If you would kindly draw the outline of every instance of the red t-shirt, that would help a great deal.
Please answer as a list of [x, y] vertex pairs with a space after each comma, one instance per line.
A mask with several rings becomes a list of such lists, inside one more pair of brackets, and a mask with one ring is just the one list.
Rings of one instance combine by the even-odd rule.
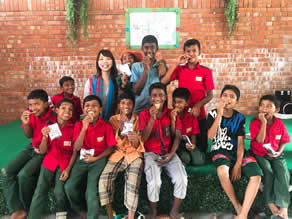
[[[290, 142], [290, 138], [285, 126], [281, 119], [277, 118], [274, 117], [274, 121], [272, 125], [266, 125], [266, 135], [264, 140], [264, 144], [270, 143], [274, 151], [278, 150], [280, 144], [285, 144]], [[251, 122], [249, 127], [252, 140], [251, 141], [251, 151], [255, 154], [262, 156], [269, 154], [263, 146], [263, 144], [259, 144], [256, 140], [256, 137], [260, 130], [261, 124], [260, 120], [257, 118]]]
[[48, 149], [43, 161], [42, 165], [46, 168], [51, 171], [55, 171], [58, 165], [59, 165], [61, 172], [65, 169], [66, 169], [69, 164], [71, 157], [73, 153], [73, 139], [74, 127], [73, 123], [69, 122], [67, 122], [67, 124], [62, 128], [60, 128], [62, 135], [62, 136], [56, 139], [52, 140], [48, 137]]
[[[171, 148], [171, 144], [170, 125], [171, 125], [170, 118], [170, 110], [168, 110], [165, 106], [162, 117], [159, 119], [155, 119], [150, 136], [149, 137], [144, 143], [144, 145], [146, 152], [153, 152], [157, 154], [161, 154], [161, 149], [162, 149], [167, 152], [169, 152]], [[144, 110], [139, 114], [139, 129], [143, 131], [146, 127], [150, 119], [150, 108], [148, 108]]]
[[[48, 112], [43, 116], [41, 118], [32, 114], [30, 114], [29, 119], [29, 125], [33, 133], [32, 140], [32, 146], [38, 149], [42, 139], [42, 134], [41, 132], [42, 128], [48, 125], [55, 123], [57, 118], [56, 115], [55, 111], [54, 113], [50, 108], [48, 108]], [[23, 124], [22, 123], [21, 128], [24, 128]]]
[[[212, 73], [212, 70], [202, 66], [198, 63], [193, 69], [189, 69], [186, 64], [182, 66], [177, 66], [172, 74], [170, 79], [171, 81], [176, 80], [178, 80], [178, 87], [181, 88], [181, 87], [186, 88], [190, 91], [191, 95], [189, 107], [191, 107], [196, 103], [202, 100], [206, 95], [206, 91], [214, 89], [214, 85]], [[204, 106], [201, 109], [200, 114], [198, 118], [200, 120], [205, 118], [206, 114]]]
[[[70, 98], [74, 103], [74, 108], [72, 117], [71, 121], [74, 122], [79, 121], [80, 119], [80, 114], [81, 116], [83, 112], [82, 110], [80, 98], [74, 95], [73, 94], [71, 98]], [[64, 99], [64, 94], [62, 93], [64, 92], [60, 93], [51, 97], [51, 100], [56, 110], [58, 102], [63, 99]]]
[[[94, 149], [94, 156], [96, 156], [102, 153], [107, 147], [116, 145], [116, 142], [112, 126], [108, 123], [99, 118], [95, 125], [93, 126], [89, 125], [86, 131], [82, 148], [86, 149], [86, 150], [90, 149]], [[73, 140], [73, 142], [75, 142], [79, 135], [83, 126], [82, 120], [81, 120], [75, 124]]]
[[184, 114], [182, 120], [177, 114], [176, 123], [176, 127], [179, 129], [181, 129], [181, 135], [185, 135], [189, 136], [193, 134], [199, 134], [200, 132], [199, 126], [198, 123], [198, 119], [190, 114], [187, 110], [188, 109], [185, 109]]

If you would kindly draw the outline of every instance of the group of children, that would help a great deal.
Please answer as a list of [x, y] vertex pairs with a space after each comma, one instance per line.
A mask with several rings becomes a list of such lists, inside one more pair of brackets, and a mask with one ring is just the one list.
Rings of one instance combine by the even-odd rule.
[[[21, 218], [39, 219], [46, 211], [48, 190], [54, 183], [56, 200], [57, 215], [72, 211], [78, 213], [81, 218], [96, 219], [100, 214], [100, 206], [105, 206], [108, 217], [114, 219], [112, 206], [114, 191], [114, 182], [119, 172], [125, 171], [124, 205], [128, 208], [128, 218], [133, 219], [138, 205], [141, 176], [144, 170], [147, 183], [147, 193], [151, 209], [148, 218], [156, 218], [161, 184], [161, 173], [164, 168], [174, 185], [172, 209], [169, 214], [171, 218], [180, 218], [179, 209], [182, 200], [186, 197], [188, 180], [185, 165], [203, 165], [208, 145], [207, 138], [213, 141], [210, 153], [222, 187], [232, 203], [237, 213], [236, 218], [247, 218], [249, 210], [254, 200], [263, 175], [265, 201], [271, 210], [272, 214], [287, 219], [290, 196], [288, 191], [290, 175], [283, 154], [284, 145], [291, 140], [283, 123], [273, 115], [280, 110], [278, 100], [272, 95], [266, 95], [261, 98], [259, 104], [259, 113], [250, 126], [251, 138], [251, 150], [245, 151], [244, 141], [245, 133], [245, 117], [234, 109], [240, 97], [240, 90], [234, 85], [224, 85], [216, 109], [210, 111], [207, 120], [204, 105], [212, 99], [214, 86], [211, 70], [199, 64], [200, 42], [194, 39], [187, 40], [184, 45], [184, 54], [178, 57], [176, 66], [169, 68], [164, 60], [157, 60], [158, 42], [154, 36], [148, 35], [142, 39], [142, 51], [145, 56], [131, 50], [124, 50], [121, 57], [122, 64], [128, 64], [131, 76], [122, 73], [118, 75], [115, 59], [109, 50], [102, 50], [98, 53], [96, 61], [97, 73], [85, 83], [83, 107], [79, 98], [74, 95], [74, 80], [66, 75], [59, 82], [63, 92], [50, 98], [51, 106], [46, 92], [40, 89], [32, 91], [27, 97], [28, 107], [21, 115], [22, 125], [25, 136], [33, 139], [31, 143], [1, 170], [4, 194], [12, 219]], [[236, 198], [232, 182], [241, 178], [242, 173], [250, 178], [242, 205]], [[168, 109], [166, 85], [171, 80], [178, 80], [178, 88], [172, 93], [173, 109]], [[267, 144], [276, 152], [272, 154], [264, 148]], [[84, 118], [80, 120], [82, 113]]]

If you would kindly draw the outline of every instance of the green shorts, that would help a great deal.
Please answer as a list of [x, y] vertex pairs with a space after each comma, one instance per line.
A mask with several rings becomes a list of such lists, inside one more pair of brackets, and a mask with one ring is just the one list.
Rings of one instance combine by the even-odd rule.
[[[217, 168], [222, 165], [226, 165], [232, 169], [235, 164], [237, 157], [237, 153], [231, 152], [224, 150], [217, 150], [212, 152], [212, 161], [216, 167]], [[248, 151], [244, 151], [244, 156], [242, 162], [242, 172], [245, 176], [249, 177], [256, 176], [261, 176], [263, 175], [262, 171], [257, 162], [255, 158], [253, 156], [252, 157]]]

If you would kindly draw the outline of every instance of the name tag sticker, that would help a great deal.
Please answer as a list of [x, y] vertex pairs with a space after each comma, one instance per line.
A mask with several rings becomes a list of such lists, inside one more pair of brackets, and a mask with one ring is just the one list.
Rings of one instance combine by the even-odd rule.
[[196, 77], [196, 81], [202, 81], [202, 77]]
[[71, 141], [64, 141], [64, 146], [71, 146]]
[[100, 137], [97, 137], [97, 142], [102, 142], [104, 140], [104, 136]]
[[187, 134], [188, 133], [192, 131], [192, 127], [188, 128], [186, 130]]
[[281, 139], [281, 135], [276, 135], [276, 140], [280, 140]]

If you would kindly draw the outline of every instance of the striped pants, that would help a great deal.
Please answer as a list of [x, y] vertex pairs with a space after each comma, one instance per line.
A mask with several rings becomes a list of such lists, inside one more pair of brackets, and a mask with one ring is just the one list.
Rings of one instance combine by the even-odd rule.
[[136, 211], [138, 203], [139, 189], [141, 181], [141, 177], [143, 169], [143, 162], [142, 158], [135, 159], [132, 163], [128, 164], [124, 158], [117, 162], [113, 162], [109, 160], [106, 165], [100, 177], [99, 184], [99, 193], [100, 201], [102, 206], [112, 203], [113, 199], [114, 191], [114, 182], [119, 172], [125, 170], [125, 179], [124, 200], [124, 204], [127, 208], [127, 209], [132, 211]]

